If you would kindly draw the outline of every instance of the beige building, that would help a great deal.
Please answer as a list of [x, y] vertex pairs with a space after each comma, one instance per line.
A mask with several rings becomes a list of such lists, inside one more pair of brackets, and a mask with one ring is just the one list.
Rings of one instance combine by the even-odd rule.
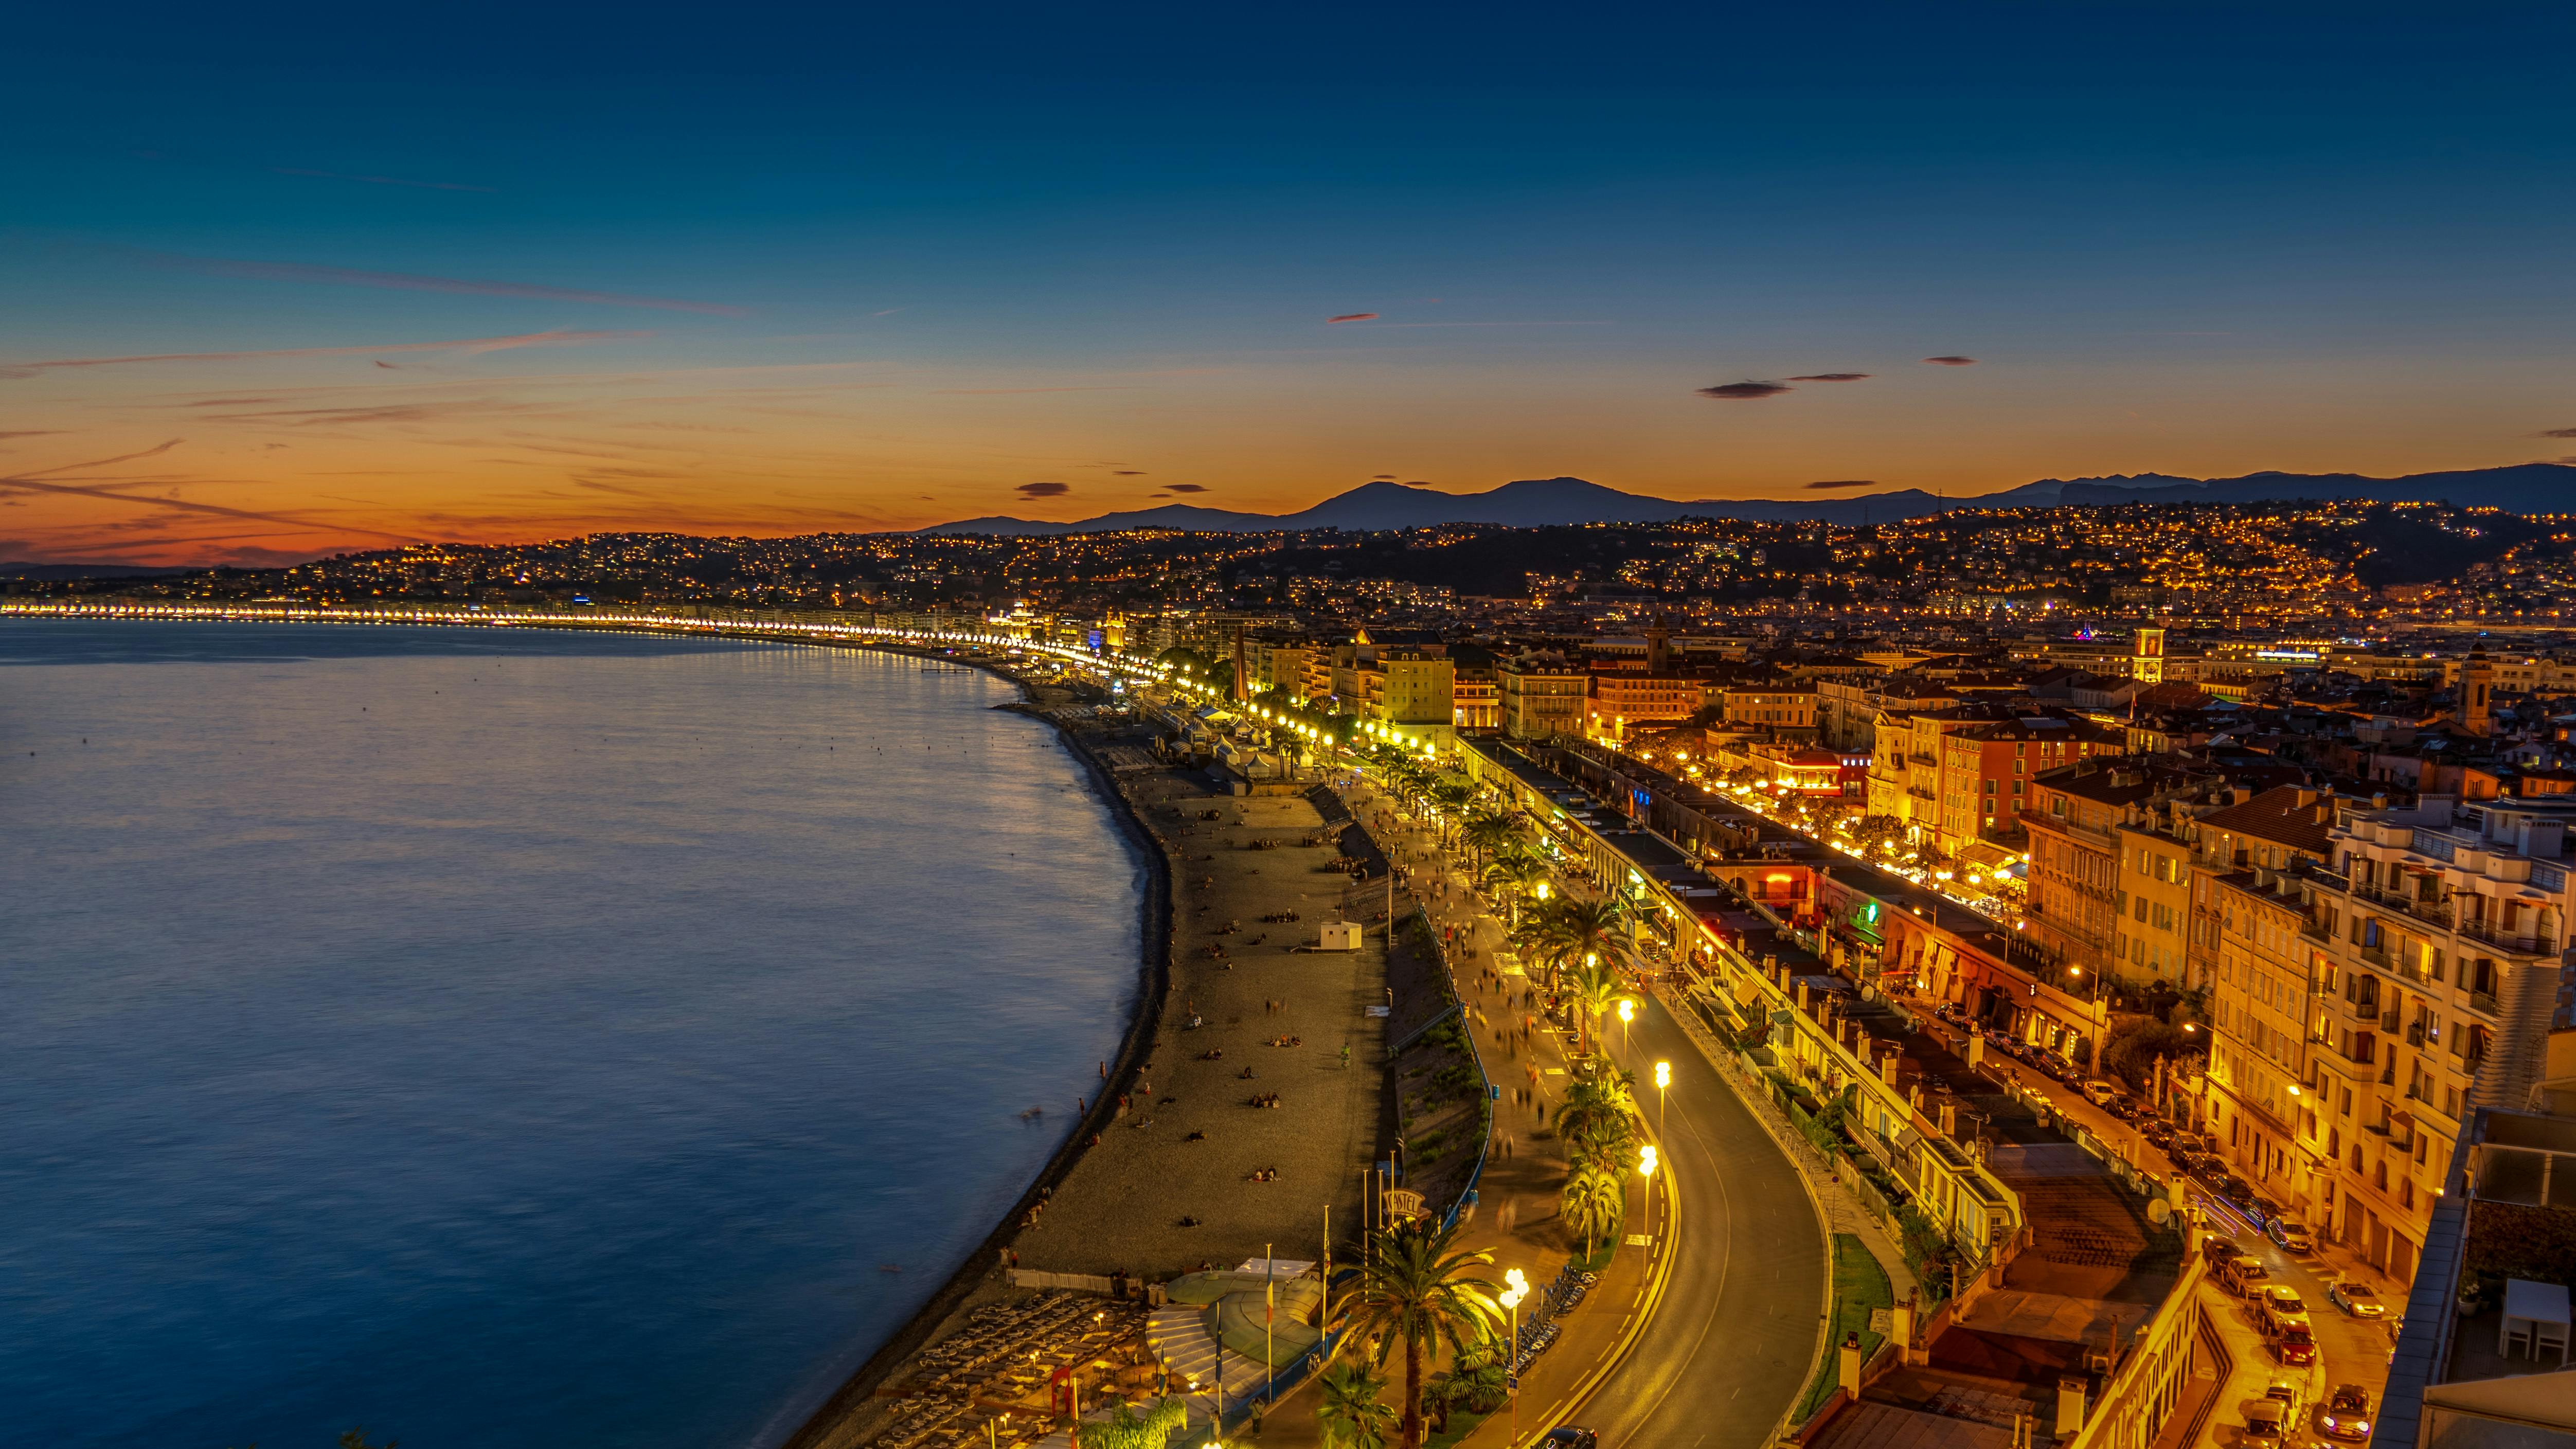
[[1496, 704], [1499, 726], [1509, 738], [1543, 740], [1559, 735], [1580, 735], [1584, 729], [1590, 674], [1558, 655], [1534, 653], [1499, 662], [1495, 668]]
[[2317, 1146], [2334, 1173], [2320, 1184], [2313, 1210], [2334, 1236], [2392, 1275], [2407, 1276], [2420, 1253], [2434, 1200], [2468, 1112], [2475, 1107], [2521, 1108], [2542, 1078], [2549, 1031], [2566, 1019], [2570, 857], [2566, 837], [2576, 803], [2564, 797], [2456, 803], [2429, 795], [2417, 809], [2354, 813], [2332, 831], [2333, 866], [2311, 876], [2310, 952], [2318, 984], [2316, 1075]]

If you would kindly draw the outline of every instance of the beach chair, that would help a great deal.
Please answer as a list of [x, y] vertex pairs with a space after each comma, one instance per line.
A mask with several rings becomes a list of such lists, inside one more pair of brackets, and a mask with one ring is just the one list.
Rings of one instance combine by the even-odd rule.
[[2545, 1322], [2537, 1325], [2534, 1336], [2533, 1354], [2536, 1359], [2544, 1350], [2555, 1349], [2563, 1367], [2568, 1363], [2570, 1326], [2563, 1322]]
[[2514, 1356], [2518, 1348], [2525, 1353], [2532, 1352], [2533, 1336], [2533, 1325], [2526, 1320], [2510, 1319], [2504, 1325], [2500, 1340], [2499, 1351], [2501, 1355], [2508, 1358]]

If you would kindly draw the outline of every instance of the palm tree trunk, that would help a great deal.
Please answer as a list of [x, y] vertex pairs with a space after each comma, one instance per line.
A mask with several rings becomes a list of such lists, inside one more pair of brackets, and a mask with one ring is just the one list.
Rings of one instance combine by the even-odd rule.
[[1421, 1449], [1423, 1434], [1421, 1403], [1421, 1342], [1408, 1335], [1405, 1345], [1405, 1386], [1404, 1409], [1400, 1427], [1400, 1449]]

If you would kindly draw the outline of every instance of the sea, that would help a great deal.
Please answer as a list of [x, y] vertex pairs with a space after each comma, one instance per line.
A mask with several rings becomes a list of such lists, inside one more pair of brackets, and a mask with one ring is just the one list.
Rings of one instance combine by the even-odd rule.
[[413, 1449], [721, 1449], [778, 1444], [968, 1257], [1064, 1138], [1137, 1005], [1143, 863], [1048, 725], [1004, 710], [1015, 688], [970, 668], [832, 647], [491, 628], [55, 621], [0, 619], [0, 1445], [326, 1449], [348, 1428]]

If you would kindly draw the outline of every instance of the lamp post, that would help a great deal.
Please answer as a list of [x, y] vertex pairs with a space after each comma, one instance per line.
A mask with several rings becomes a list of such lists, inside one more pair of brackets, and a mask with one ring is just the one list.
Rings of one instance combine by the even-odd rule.
[[1654, 1232], [1654, 1206], [1652, 1180], [1658, 1165], [1658, 1150], [1652, 1143], [1641, 1146], [1638, 1174], [1644, 1180], [1647, 1211], [1647, 1233], [1650, 1238]]
[[1632, 1048], [1632, 1025], [1635, 1013], [1635, 1004], [1633, 999], [1623, 998], [1618, 1002], [1618, 1015], [1623, 1027], [1623, 1055]]
[[1658, 1094], [1658, 1139], [1666, 1135], [1666, 1094], [1671, 1078], [1671, 1065], [1669, 1061], [1657, 1061], [1654, 1070], [1654, 1079]]
[[1528, 1284], [1522, 1270], [1515, 1268], [1506, 1271], [1506, 1291], [1497, 1299], [1511, 1314], [1511, 1336], [1506, 1349], [1505, 1364], [1511, 1408], [1511, 1435], [1505, 1449], [1517, 1449], [1517, 1359], [1518, 1353], [1517, 1308], [1528, 1292]]

